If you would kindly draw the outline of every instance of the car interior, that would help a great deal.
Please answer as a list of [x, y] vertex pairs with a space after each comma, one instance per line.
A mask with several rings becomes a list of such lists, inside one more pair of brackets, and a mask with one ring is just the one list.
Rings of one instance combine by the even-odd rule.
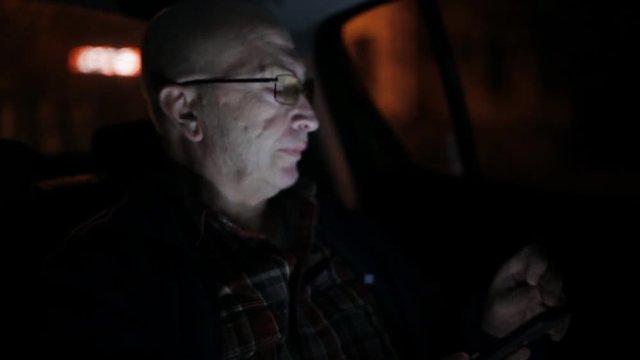
[[[321, 122], [300, 165], [302, 174], [318, 183], [318, 201], [330, 211], [366, 218], [386, 234], [395, 234], [389, 242], [414, 265], [418, 277], [435, 277], [460, 297], [482, 286], [504, 260], [527, 243], [541, 244], [564, 274], [565, 288], [574, 313], [569, 333], [551, 352], [554, 359], [609, 358], [631, 354], [636, 311], [634, 295], [637, 229], [640, 194], [640, 165], [638, 161], [637, 56], [632, 54], [638, 22], [626, 4], [589, 1], [494, 2], [415, 0], [381, 1], [359, 0], [263, 0], [290, 31], [315, 81], [313, 104]], [[138, 48], [146, 23], [173, 0], [5, 0], [0, 3], [1, 63], [0, 80], [0, 150], [2, 213], [7, 265], [18, 333], [29, 333], [41, 323], [43, 314], [38, 295], [42, 264], [76, 227], [122, 199], [129, 183], [158, 159], [161, 148], [141, 92]]]

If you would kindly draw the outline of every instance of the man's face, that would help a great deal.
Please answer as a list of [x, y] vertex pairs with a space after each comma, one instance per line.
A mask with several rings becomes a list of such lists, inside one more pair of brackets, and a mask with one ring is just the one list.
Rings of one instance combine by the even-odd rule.
[[[292, 185], [298, 178], [297, 163], [307, 145], [308, 134], [318, 128], [318, 121], [307, 99], [302, 95], [294, 105], [283, 105], [275, 100], [273, 83], [226, 83], [201, 86], [199, 116], [203, 118], [204, 134], [203, 144], [206, 150], [204, 174], [223, 190], [238, 191], [248, 196], [267, 194], [271, 196], [279, 191]], [[287, 34], [275, 28], [262, 25], [243, 36], [243, 40], [230, 43], [228, 53], [220, 55], [224, 70], [222, 74], [211, 75], [228, 78], [273, 78], [281, 74], [294, 75], [302, 81], [306, 78], [304, 67], [292, 54], [293, 46]]]

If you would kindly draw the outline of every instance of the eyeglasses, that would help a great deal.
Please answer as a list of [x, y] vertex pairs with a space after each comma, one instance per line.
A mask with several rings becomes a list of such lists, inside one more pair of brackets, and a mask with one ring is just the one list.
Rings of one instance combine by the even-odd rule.
[[274, 83], [274, 88], [273, 92], [275, 100], [279, 103], [286, 105], [293, 105], [297, 104], [301, 95], [304, 95], [310, 102], [312, 97], [313, 83], [313, 79], [308, 79], [302, 82], [295, 76], [290, 74], [282, 74], [271, 78], [216, 78], [191, 80], [175, 83], [179, 85], [190, 85], [216, 83]]

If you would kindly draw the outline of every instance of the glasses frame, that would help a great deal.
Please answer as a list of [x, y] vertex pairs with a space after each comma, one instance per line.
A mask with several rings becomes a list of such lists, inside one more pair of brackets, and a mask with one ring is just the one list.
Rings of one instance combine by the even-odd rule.
[[[313, 79], [308, 79], [301, 81], [297, 76], [290, 74], [280, 74], [270, 78], [265, 77], [261, 78], [209, 78], [190, 80], [174, 83], [178, 85], [196, 85], [216, 83], [274, 83], [273, 90], [273, 95], [276, 102], [285, 105], [295, 105], [299, 100], [301, 96], [305, 96], [311, 102], [311, 95], [313, 87]], [[288, 102], [279, 100], [277, 94], [277, 84], [280, 77], [294, 77], [298, 82], [300, 90], [294, 102]]]

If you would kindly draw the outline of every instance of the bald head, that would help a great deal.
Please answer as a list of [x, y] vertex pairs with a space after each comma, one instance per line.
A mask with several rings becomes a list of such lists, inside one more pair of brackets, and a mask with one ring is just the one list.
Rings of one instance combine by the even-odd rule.
[[318, 128], [318, 122], [308, 100], [303, 95], [303, 85], [306, 74], [305, 66], [296, 55], [290, 35], [276, 24], [270, 14], [256, 3], [246, 1], [186, 0], [160, 14], [150, 23], [143, 42], [143, 74], [148, 99], [167, 154], [208, 180], [206, 188], [211, 189], [211, 199], [206, 201], [231, 213], [243, 208], [261, 208], [270, 197], [298, 180], [297, 163], [306, 147], [308, 134]]
[[236, 60], [244, 57], [244, 62], [250, 61], [251, 57], [241, 53], [247, 50], [242, 47], [248, 39], [257, 34], [264, 35], [265, 29], [285, 33], [276, 23], [271, 15], [265, 8], [254, 2], [243, 0], [185, 0], [167, 9], [153, 19], [147, 29], [142, 45], [142, 73], [146, 94], [151, 105], [154, 117], [158, 116], [159, 110], [156, 97], [161, 86], [167, 82], [182, 81], [205, 77], [220, 77], [228, 75], [247, 65]]

